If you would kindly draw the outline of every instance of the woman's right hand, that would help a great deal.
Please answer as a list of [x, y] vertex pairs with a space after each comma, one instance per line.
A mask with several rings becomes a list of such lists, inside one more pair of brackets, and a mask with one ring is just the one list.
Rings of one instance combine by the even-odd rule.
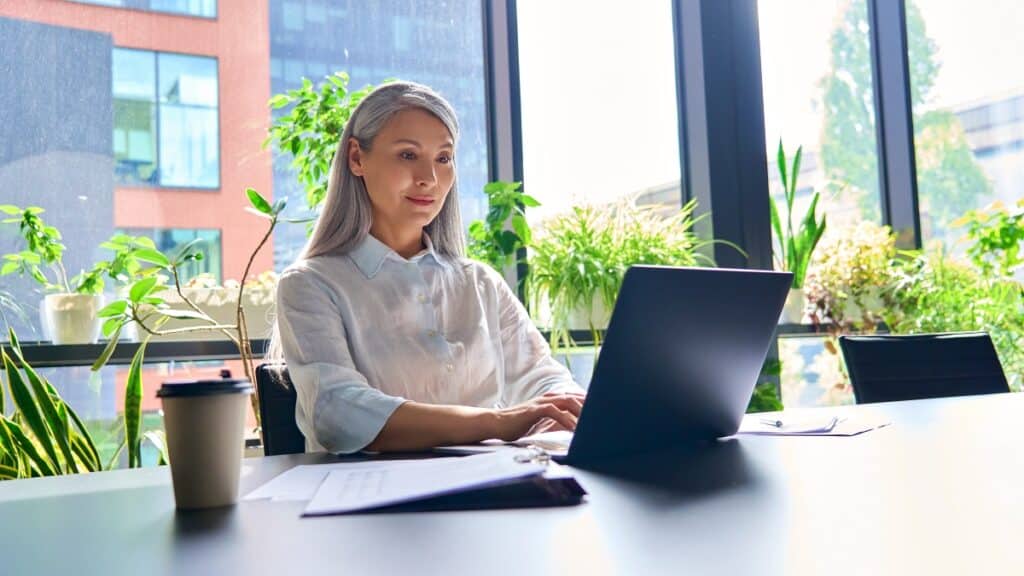
[[559, 427], [570, 431], [574, 430], [582, 407], [583, 396], [575, 393], [547, 393], [525, 403], [508, 408], [495, 410], [496, 424], [495, 437], [507, 441], [515, 440], [529, 434], [534, 427], [545, 419], [549, 419], [557, 423]]

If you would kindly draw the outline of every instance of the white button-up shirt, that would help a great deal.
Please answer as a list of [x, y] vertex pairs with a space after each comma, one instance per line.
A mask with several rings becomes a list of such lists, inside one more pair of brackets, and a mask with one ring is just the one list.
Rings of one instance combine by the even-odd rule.
[[277, 320], [282, 348], [297, 394], [296, 420], [307, 441], [307, 450], [326, 450], [339, 453], [357, 452], [375, 439], [394, 410], [405, 401], [497, 408], [519, 404], [546, 392], [582, 391], [564, 366], [558, 363], [516, 296], [498, 273], [484, 264], [465, 259], [451, 259], [436, 253], [425, 235], [426, 249], [408, 261], [370, 235], [357, 248], [346, 254], [320, 256], [296, 262], [280, 276], [277, 292]]

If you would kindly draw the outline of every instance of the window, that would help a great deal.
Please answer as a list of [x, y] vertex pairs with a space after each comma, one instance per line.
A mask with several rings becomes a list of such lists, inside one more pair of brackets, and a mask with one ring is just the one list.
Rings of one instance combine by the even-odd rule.
[[[867, 221], [881, 224], [878, 155], [867, 0], [761, 0], [758, 4], [766, 145], [771, 193], [784, 222], [786, 205], [776, 159], [780, 139], [785, 147], [788, 171], [798, 147], [803, 147], [792, 218], [796, 227], [806, 212], [815, 192], [819, 192], [818, 217], [827, 216], [827, 228], [819, 249], [834, 239], [853, 235], [856, 224]], [[852, 395], [840, 368], [842, 358], [826, 349], [824, 338], [779, 338], [778, 349], [782, 367], [781, 382], [782, 402], [788, 407], [852, 403]]]
[[804, 215], [814, 190], [821, 193], [820, 206], [827, 215], [829, 228], [835, 230], [865, 220], [881, 222], [876, 131], [867, 4], [865, 0], [763, 0], [758, 3], [767, 155], [773, 196], [780, 209], [785, 207], [776, 160], [780, 138], [791, 161], [798, 147], [803, 147], [794, 218]]
[[639, 203], [666, 203], [678, 207], [681, 203], [680, 169], [671, 5], [670, 1], [634, 3], [625, 11], [620, 6], [578, 0], [559, 2], [524, 0], [517, 4], [525, 191], [539, 200], [543, 206], [527, 211], [532, 223], [581, 203], [602, 204], [637, 194]]
[[940, 240], [953, 250], [960, 249], [959, 239], [963, 232], [950, 224], [969, 210], [982, 207], [997, 199], [1011, 205], [1022, 197], [1021, 190], [1024, 183], [1024, 71], [1019, 64], [1019, 55], [1024, 52], [1024, 41], [1019, 32], [1024, 16], [1024, 6], [1014, 2], [999, 0], [979, 0], [965, 10], [946, 2], [931, 0], [908, 0], [906, 10], [915, 152], [922, 236], [924, 240]]
[[144, 236], [153, 239], [158, 250], [168, 255], [173, 255], [189, 243], [198, 240], [195, 249], [203, 254], [203, 260], [189, 262], [179, 270], [181, 282], [185, 282], [202, 274], [210, 275], [219, 283], [223, 282], [222, 273], [222, 258], [221, 235], [220, 230], [205, 229], [195, 229], [127, 228], [119, 231], [123, 233], [134, 236]]
[[114, 153], [118, 180], [125, 184], [146, 184], [170, 187], [195, 188], [219, 188], [219, 149], [217, 61], [212, 58], [117, 48], [113, 50], [112, 70], [114, 103]]
[[217, 0], [71, 0], [78, 3], [127, 8], [209, 18], [217, 18]]
[[[485, 93], [481, 3], [477, 2], [451, 2], [441, 4], [411, 0], [382, 3], [356, 0], [283, 0], [270, 3], [270, 57], [276, 64], [271, 79], [271, 93], [277, 94], [299, 87], [304, 76], [318, 85], [329, 74], [344, 70], [350, 75], [349, 89], [354, 90], [392, 78], [420, 82], [431, 86], [451, 102], [458, 115], [462, 131], [456, 157], [461, 212], [464, 224], [484, 216], [487, 202], [481, 190], [488, 179], [487, 116]], [[274, 196], [290, 198], [289, 208], [295, 216], [306, 214], [305, 196], [290, 166], [292, 156], [274, 151]], [[274, 233], [274, 264], [279, 270], [292, 263], [307, 239], [304, 226], [281, 226]]]

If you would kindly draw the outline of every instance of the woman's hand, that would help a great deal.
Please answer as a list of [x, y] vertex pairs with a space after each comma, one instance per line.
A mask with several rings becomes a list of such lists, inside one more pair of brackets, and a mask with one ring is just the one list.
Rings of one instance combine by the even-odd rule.
[[579, 393], [546, 393], [523, 404], [495, 411], [496, 421], [496, 437], [503, 440], [511, 441], [533, 433], [552, 430], [574, 430], [582, 407], [584, 395]]

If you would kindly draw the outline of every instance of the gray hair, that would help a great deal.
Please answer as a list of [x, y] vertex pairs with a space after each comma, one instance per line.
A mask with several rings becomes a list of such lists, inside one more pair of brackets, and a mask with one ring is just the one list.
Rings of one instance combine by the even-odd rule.
[[[376, 137], [390, 119], [399, 112], [410, 109], [422, 109], [434, 115], [445, 125], [456, 144], [459, 136], [459, 126], [455, 111], [445, 99], [427, 86], [410, 82], [394, 82], [380, 86], [366, 95], [351, 115], [341, 137], [333, 159], [323, 208], [309, 240], [299, 256], [300, 260], [327, 254], [342, 254], [350, 251], [360, 244], [369, 233], [372, 221], [372, 209], [364, 179], [351, 173], [348, 163], [349, 140], [355, 139], [363, 150], [371, 150]], [[457, 191], [458, 181], [457, 175], [437, 217], [424, 228], [430, 238], [437, 253], [452, 258], [461, 258], [466, 253]], [[284, 357], [276, 321], [266, 357], [271, 362], [284, 362]]]
[[[324, 205], [311, 237], [300, 255], [302, 259], [328, 254], [348, 252], [364, 240], [371, 227], [372, 211], [364, 180], [351, 172], [348, 163], [349, 139], [354, 139], [363, 150], [370, 150], [379, 132], [396, 113], [410, 109], [421, 109], [431, 113], [443, 123], [457, 143], [459, 128], [455, 111], [446, 100], [427, 86], [410, 82], [395, 82], [380, 86], [368, 94], [355, 109], [344, 130], [333, 159]], [[457, 176], [438, 216], [424, 228], [438, 253], [455, 258], [462, 257], [465, 252], [462, 225], [457, 192]]]

